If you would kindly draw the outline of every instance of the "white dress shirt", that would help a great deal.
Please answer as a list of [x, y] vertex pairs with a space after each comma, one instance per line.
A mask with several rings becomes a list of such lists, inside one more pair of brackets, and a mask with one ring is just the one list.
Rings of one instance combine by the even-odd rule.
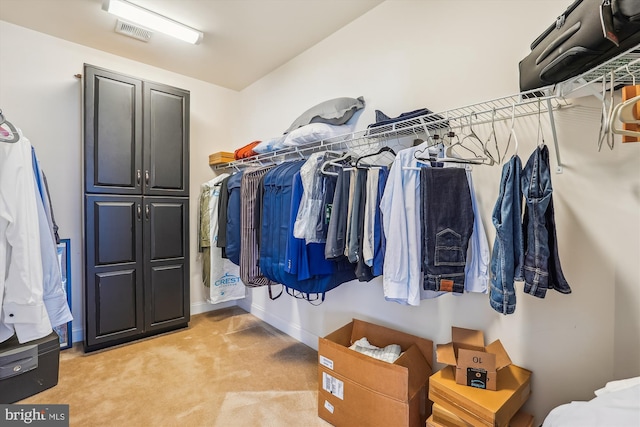
[[11, 337], [15, 332], [20, 343], [26, 342], [44, 337], [53, 332], [43, 301], [43, 275], [37, 207], [35, 193], [35, 181], [32, 164], [31, 146], [28, 140], [20, 134], [20, 139], [14, 143], [0, 142], [0, 343]]

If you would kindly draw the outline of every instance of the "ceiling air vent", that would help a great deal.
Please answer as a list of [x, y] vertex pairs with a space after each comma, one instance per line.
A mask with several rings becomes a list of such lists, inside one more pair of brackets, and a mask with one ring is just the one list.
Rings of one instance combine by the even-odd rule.
[[144, 28], [128, 22], [118, 19], [116, 25], [115, 32], [121, 34], [143, 41], [148, 42], [153, 34], [153, 32], [148, 30]]

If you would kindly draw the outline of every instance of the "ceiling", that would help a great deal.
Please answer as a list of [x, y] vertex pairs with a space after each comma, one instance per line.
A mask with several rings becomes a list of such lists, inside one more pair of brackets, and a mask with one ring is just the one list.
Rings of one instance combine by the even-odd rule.
[[158, 67], [234, 90], [241, 90], [301, 53], [384, 1], [382, 0], [128, 0], [134, 3], [204, 32], [204, 40], [198, 45], [192, 45], [156, 32], [148, 43], [115, 33], [116, 17], [102, 10], [102, 0], [0, 0], [0, 20], [5, 21], [56, 37]]

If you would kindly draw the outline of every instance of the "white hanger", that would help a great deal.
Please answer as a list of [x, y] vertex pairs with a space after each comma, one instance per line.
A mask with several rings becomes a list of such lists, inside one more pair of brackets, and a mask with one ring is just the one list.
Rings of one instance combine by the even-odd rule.
[[618, 104], [613, 110], [610, 126], [611, 133], [635, 137], [640, 137], [640, 132], [628, 130], [621, 128], [616, 128], [615, 125], [616, 120], [628, 124], [640, 124], [640, 119], [636, 118], [634, 112], [636, 105], [640, 100], [640, 96], [636, 96]]
[[464, 141], [470, 140], [473, 144], [481, 149], [483, 154], [486, 156], [486, 161], [483, 163], [492, 166], [497, 163], [495, 159], [491, 153], [473, 129], [472, 124], [473, 116], [477, 114], [472, 111], [468, 117], [468, 122], [469, 132], [466, 134], [463, 133], [463, 137], [460, 143], [464, 146]]
[[[337, 162], [344, 160], [350, 160], [351, 156], [347, 151], [339, 157], [325, 161], [320, 168], [320, 172], [325, 175], [339, 176], [338, 172], [331, 172], [326, 169], [329, 166], [342, 167], [343, 165]], [[340, 154], [332, 151], [328, 151], [325, 153], [334, 154]]]
[[512, 136], [515, 142], [515, 146], [514, 155], [517, 155], [518, 153], [519, 144], [515, 130], [515, 109], [516, 105], [514, 102], [512, 105], [511, 126], [507, 143], [505, 149], [504, 156], [500, 159], [500, 163], [503, 163], [506, 158], [507, 153], [510, 143]]
[[614, 139], [611, 130], [611, 122], [613, 110], [613, 97], [614, 77], [614, 73], [610, 72], [610, 94], [608, 102], [607, 100], [606, 93], [607, 81], [606, 74], [601, 81], [603, 82], [602, 89], [602, 108], [601, 123], [598, 142], [598, 151], [600, 151], [602, 147], [602, 143], [606, 140], [607, 145], [612, 151], [614, 147]]
[[0, 141], [8, 143], [14, 143], [18, 141], [20, 137], [18, 132], [16, 128], [7, 120], [5, 118], [0, 109], [0, 126], [5, 125], [9, 128], [9, 130], [3, 129], [7, 134], [7, 136], [12, 135], [6, 138], [0, 134]]

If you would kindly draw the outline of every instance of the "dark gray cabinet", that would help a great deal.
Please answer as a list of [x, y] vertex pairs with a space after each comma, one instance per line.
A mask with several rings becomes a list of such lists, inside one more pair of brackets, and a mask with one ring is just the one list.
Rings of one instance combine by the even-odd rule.
[[190, 320], [189, 303], [189, 228], [188, 189], [189, 93], [183, 90], [126, 76], [85, 64], [85, 300], [85, 350], [90, 351], [170, 330], [186, 326]]

